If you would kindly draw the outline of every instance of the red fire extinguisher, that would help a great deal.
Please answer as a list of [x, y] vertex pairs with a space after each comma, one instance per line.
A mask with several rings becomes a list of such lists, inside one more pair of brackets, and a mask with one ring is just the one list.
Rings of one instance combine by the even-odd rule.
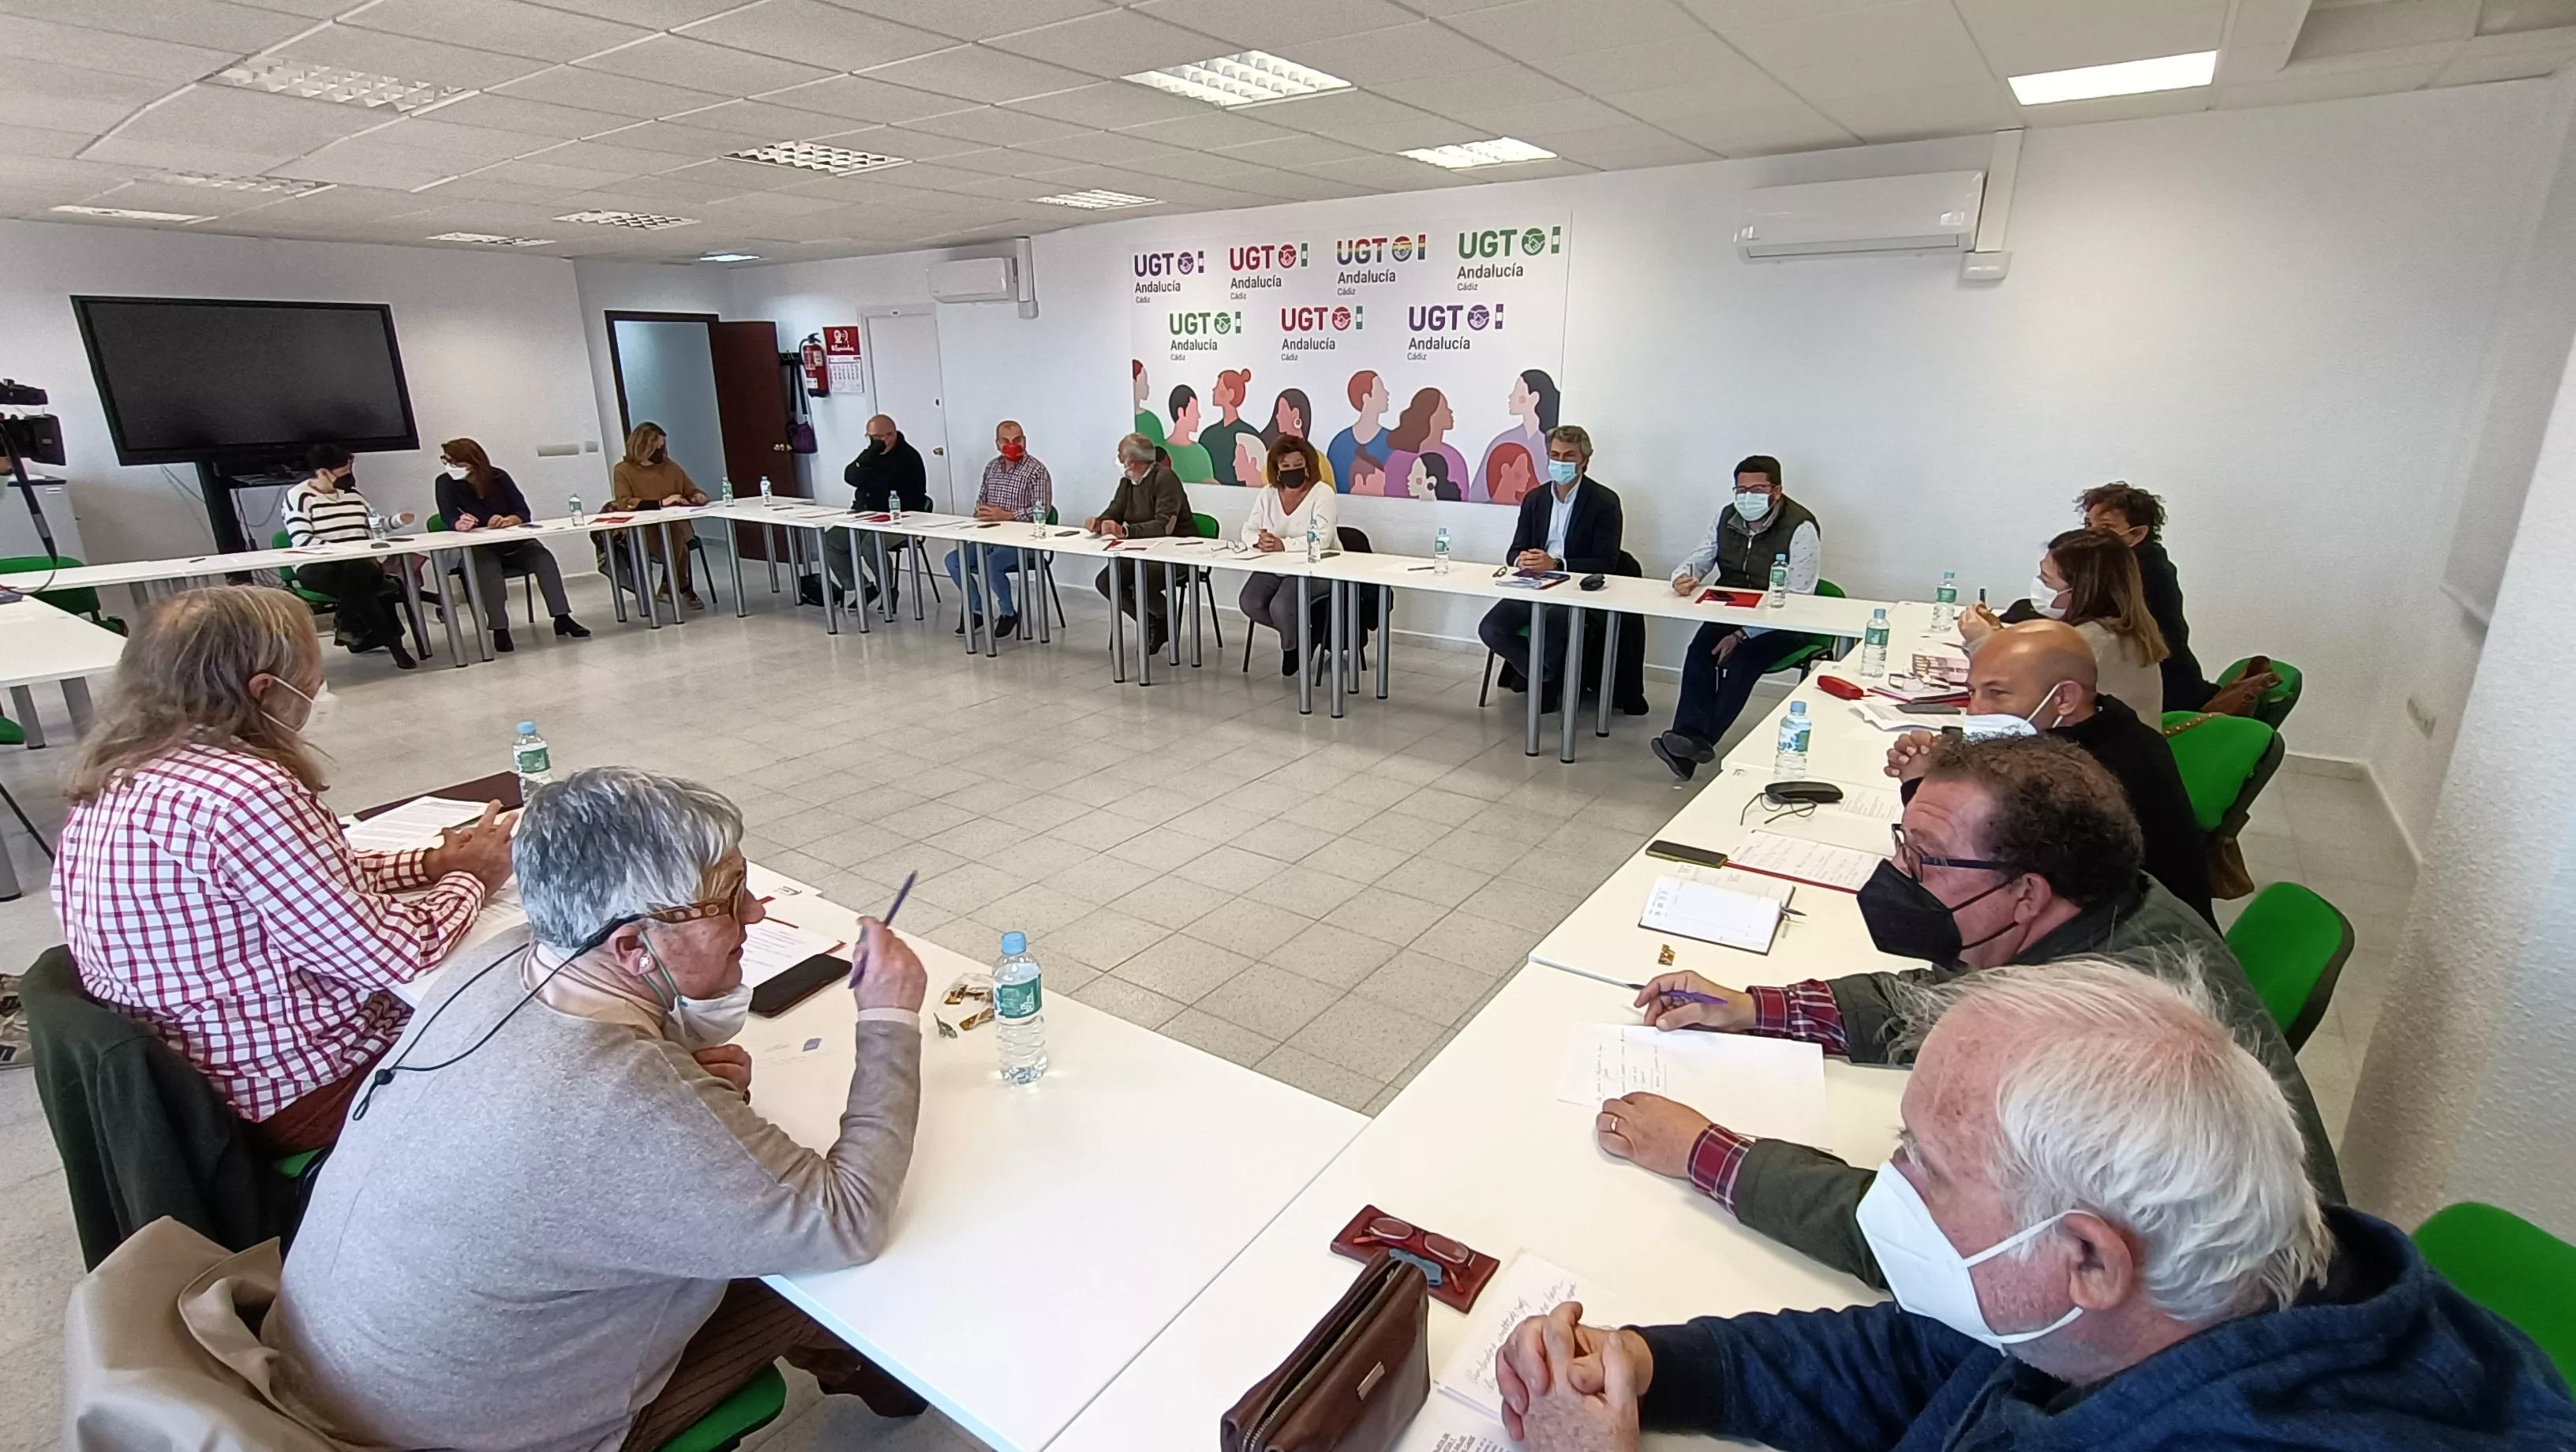
[[819, 334], [810, 334], [800, 345], [801, 365], [805, 375], [809, 394], [815, 396], [826, 396], [829, 391], [828, 372], [825, 353]]

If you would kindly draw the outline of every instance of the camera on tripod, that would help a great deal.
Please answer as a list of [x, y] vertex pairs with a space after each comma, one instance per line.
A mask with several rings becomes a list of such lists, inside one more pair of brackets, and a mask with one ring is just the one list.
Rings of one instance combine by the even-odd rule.
[[[51, 414], [0, 414], [0, 456], [58, 466], [67, 463], [59, 418]], [[47, 390], [19, 383], [12, 379], [0, 379], [0, 408], [42, 408], [50, 402]]]

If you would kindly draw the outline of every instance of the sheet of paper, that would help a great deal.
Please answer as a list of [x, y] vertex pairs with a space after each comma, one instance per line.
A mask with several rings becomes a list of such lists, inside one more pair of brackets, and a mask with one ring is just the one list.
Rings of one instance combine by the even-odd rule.
[[1820, 811], [1871, 821], [1891, 823], [1901, 820], [1904, 802], [1899, 792], [1875, 786], [1855, 788], [1845, 783], [1845, 795], [1840, 802], [1822, 804]]
[[1851, 714], [1873, 728], [1892, 733], [1911, 731], [1937, 731], [1945, 718], [1904, 711], [1898, 702], [1882, 697], [1875, 696], [1849, 704]]
[[1434, 1388], [1481, 1412], [1500, 1431], [1501, 1399], [1494, 1369], [1495, 1356], [1513, 1329], [1528, 1317], [1544, 1315], [1568, 1299], [1583, 1302], [1587, 1322], [1619, 1325], [1614, 1308], [1599, 1303], [1574, 1274], [1525, 1250], [1515, 1255], [1485, 1288], [1469, 1313], [1468, 1324], [1449, 1358], [1434, 1378]]
[[744, 982], [756, 987], [817, 953], [842, 953], [849, 945], [820, 933], [771, 917], [746, 929], [742, 957]]
[[1822, 1049], [1816, 1044], [1746, 1035], [1662, 1030], [1639, 1025], [1583, 1024], [1570, 1027], [1558, 1094], [1560, 1101], [1591, 1106], [1632, 1093], [1655, 1093], [1687, 1105], [1741, 1133], [1814, 1144], [1826, 1132]]
[[1639, 918], [1641, 927], [1757, 953], [1768, 953], [1790, 893], [1779, 890], [1792, 886], [1788, 882], [1720, 871], [1708, 875], [1717, 881], [1693, 881], [1674, 876], [1659, 877]]
[[1742, 847], [1730, 856], [1729, 867], [1855, 893], [1869, 880], [1884, 855], [1840, 845], [1765, 831], [1752, 832]]
[[1519, 1452], [1508, 1438], [1498, 1415], [1490, 1416], [1473, 1407], [1441, 1394], [1428, 1398], [1395, 1444], [1395, 1452]]
[[393, 851], [437, 846], [440, 829], [471, 823], [480, 817], [485, 803], [433, 797], [420, 797], [375, 817], [347, 825], [344, 832], [352, 849], [362, 851]]

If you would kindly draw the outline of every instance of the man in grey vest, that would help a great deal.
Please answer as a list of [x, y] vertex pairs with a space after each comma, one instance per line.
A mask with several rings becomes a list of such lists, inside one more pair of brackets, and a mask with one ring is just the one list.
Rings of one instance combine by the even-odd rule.
[[[1784, 494], [1778, 459], [1754, 454], [1737, 464], [1731, 500], [1714, 520], [1705, 543], [1676, 569], [1671, 581], [1675, 594], [1689, 597], [1705, 586], [1758, 592], [1767, 591], [1774, 560], [1786, 560], [1790, 592], [1815, 593], [1821, 574], [1820, 532], [1815, 516]], [[1754, 684], [1787, 656], [1812, 643], [1816, 637], [1800, 632], [1712, 623], [1701, 626], [1685, 655], [1681, 692], [1672, 727], [1649, 746], [1679, 780], [1689, 781], [1699, 764], [1714, 761], [1716, 745], [1746, 705]]]

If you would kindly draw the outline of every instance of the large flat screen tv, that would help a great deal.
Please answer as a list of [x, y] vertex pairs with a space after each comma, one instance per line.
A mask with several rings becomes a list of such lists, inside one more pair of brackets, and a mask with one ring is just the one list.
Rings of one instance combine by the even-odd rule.
[[120, 463], [131, 465], [276, 459], [326, 440], [356, 451], [413, 450], [419, 443], [389, 307], [381, 304], [74, 296], [73, 303]]

